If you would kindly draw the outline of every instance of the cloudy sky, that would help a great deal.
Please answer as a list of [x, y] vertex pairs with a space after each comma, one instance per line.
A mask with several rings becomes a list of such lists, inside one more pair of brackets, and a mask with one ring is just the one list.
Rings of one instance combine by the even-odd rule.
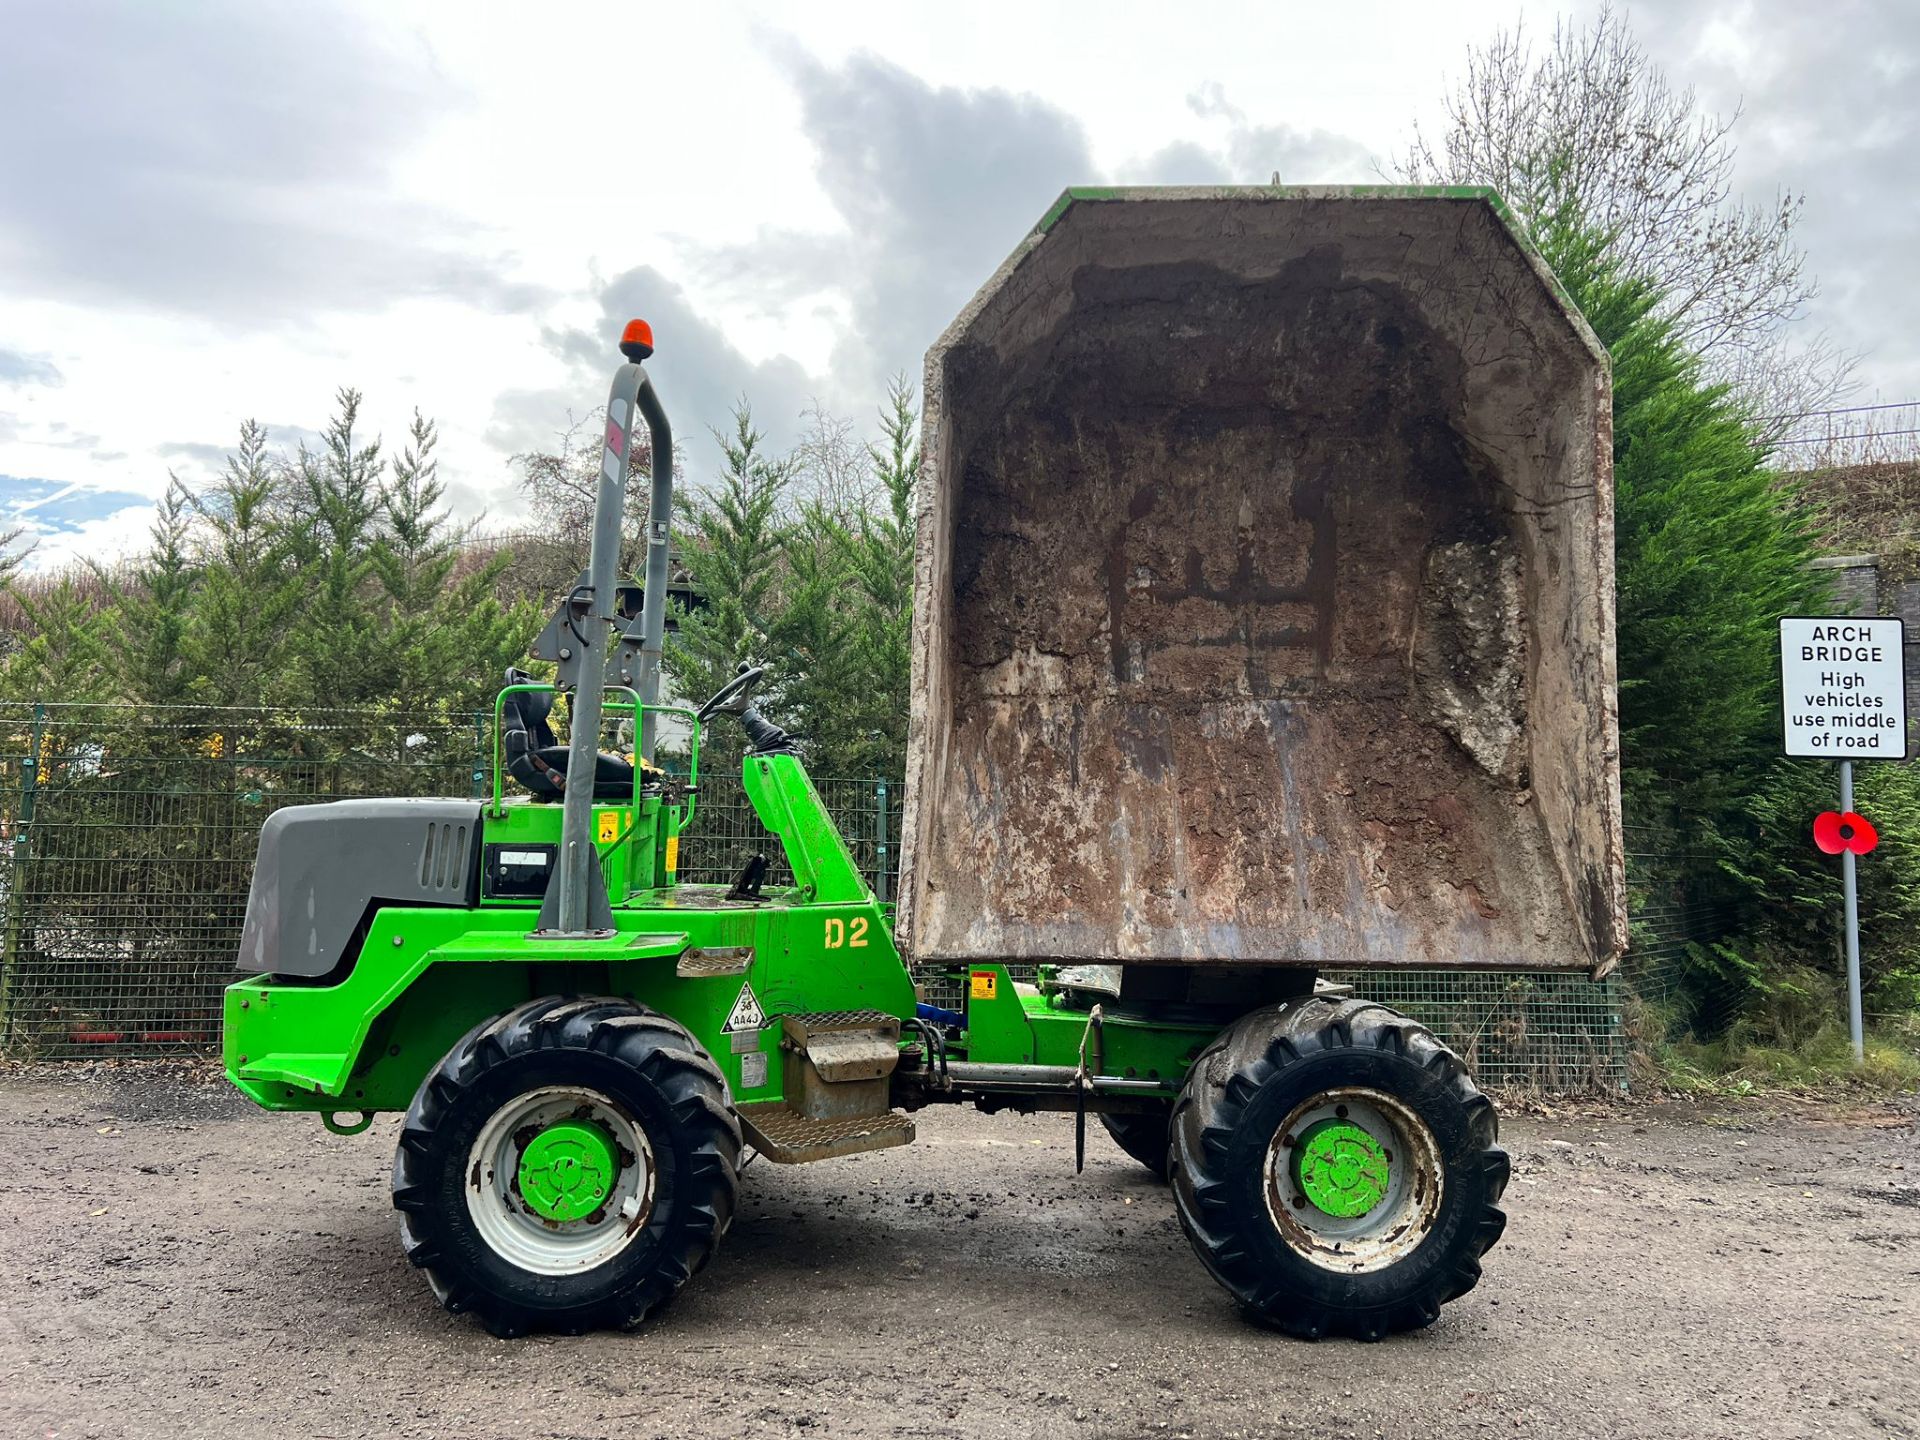
[[[247, 416], [290, 446], [322, 424], [337, 386], [361, 388], [372, 426], [397, 439], [416, 405], [442, 424], [442, 472], [459, 511], [513, 525], [510, 456], [541, 445], [602, 400], [622, 319], [649, 317], [660, 348], [652, 368], [697, 478], [711, 471], [710, 427], [744, 394], [775, 441], [791, 440], [809, 404], [864, 418], [893, 371], [916, 373], [928, 342], [1065, 185], [1103, 182], [1377, 181], [1420, 123], [1437, 133], [1445, 85], [1463, 72], [1466, 49], [1520, 16], [1543, 41], [1561, 7], [1501, 0], [1346, 0], [1345, 4], [921, 3], [431, 5], [427, 4], [0, 2], [0, 516], [33, 528], [39, 566], [136, 545], [169, 474], [204, 481]], [[1758, 201], [1787, 186], [1807, 194], [1803, 235], [1824, 288], [1808, 322], [1864, 356], [1862, 400], [1920, 397], [1920, 288], [1911, 265], [1920, 214], [1920, 8], [1908, 0], [1642, 0], [1628, 18], [1668, 73], [1718, 109], [1742, 105], [1741, 186]]]

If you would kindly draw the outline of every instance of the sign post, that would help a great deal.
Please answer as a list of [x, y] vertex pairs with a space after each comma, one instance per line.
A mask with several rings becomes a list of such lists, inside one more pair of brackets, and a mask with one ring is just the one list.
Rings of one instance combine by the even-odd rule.
[[[1864, 1034], [1859, 952], [1856, 852], [1850, 845], [1842, 853], [1845, 941], [1849, 1035], [1856, 1065], [1864, 1061]], [[1853, 813], [1853, 776], [1851, 759], [1840, 761], [1840, 806], [1842, 816]]]
[[1784, 741], [1786, 756], [1831, 759], [1839, 762], [1840, 810], [1832, 828], [1842, 855], [1849, 1032], [1856, 1064], [1865, 1058], [1859, 956], [1856, 856], [1873, 846], [1875, 836], [1870, 826], [1853, 825], [1853, 760], [1858, 759], [1904, 760], [1908, 751], [1903, 622], [1893, 618], [1789, 617], [1780, 620], [1781, 668]]

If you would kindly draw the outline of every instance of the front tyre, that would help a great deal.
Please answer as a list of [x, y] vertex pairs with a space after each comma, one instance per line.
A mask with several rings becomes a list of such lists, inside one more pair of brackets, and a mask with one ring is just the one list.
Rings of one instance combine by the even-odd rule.
[[719, 1071], [683, 1026], [624, 1000], [547, 998], [520, 1006], [467, 1035], [424, 1081], [405, 1118], [393, 1168], [393, 1195], [405, 1250], [449, 1311], [472, 1311], [496, 1335], [629, 1327], [668, 1300], [712, 1255], [734, 1215], [741, 1136]]
[[1194, 1063], [1175, 1109], [1171, 1129], [1171, 1179], [1177, 1214], [1203, 1263], [1251, 1316], [1304, 1339], [1336, 1334], [1371, 1340], [1433, 1322], [1443, 1304], [1469, 1291], [1480, 1277], [1479, 1258], [1501, 1235], [1506, 1219], [1497, 1205], [1510, 1173], [1492, 1105], [1474, 1086], [1461, 1061], [1421, 1026], [1381, 1006], [1358, 1000], [1310, 999], [1252, 1013], [1225, 1031]]

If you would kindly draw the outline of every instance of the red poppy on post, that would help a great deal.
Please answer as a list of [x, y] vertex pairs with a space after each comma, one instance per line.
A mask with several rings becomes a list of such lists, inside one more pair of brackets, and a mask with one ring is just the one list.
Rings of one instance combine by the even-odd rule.
[[1816, 846], [1826, 854], [1836, 854], [1849, 851], [1857, 855], [1864, 855], [1876, 847], [1878, 840], [1876, 828], [1862, 816], [1852, 811], [1843, 814], [1829, 811], [1821, 813], [1814, 821], [1813, 832]]

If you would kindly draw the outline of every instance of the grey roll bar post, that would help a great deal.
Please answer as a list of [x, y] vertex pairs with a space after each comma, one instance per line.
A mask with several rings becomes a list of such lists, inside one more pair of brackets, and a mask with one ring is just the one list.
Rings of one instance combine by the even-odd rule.
[[[659, 704], [666, 601], [669, 584], [669, 547], [673, 477], [671, 425], [644, 371], [637, 397], [638, 407], [649, 428], [652, 460], [651, 492], [648, 516], [648, 537], [641, 621], [642, 637], [636, 688], [642, 706]], [[656, 716], [643, 710], [637, 718], [636, 734], [640, 756], [650, 762], [655, 758]]]
[[[630, 358], [616, 371], [609, 394], [604, 451], [592, 531], [587, 596], [587, 624], [569, 637], [582, 648], [572, 702], [566, 777], [587, 777], [586, 783], [564, 786], [560, 860], [554, 878], [558, 893], [554, 927], [541, 932], [551, 936], [589, 934], [598, 869], [592, 838], [593, 785], [605, 702], [602, 681], [618, 621], [612, 613], [616, 592], [620, 534], [636, 418], [646, 420], [651, 446], [652, 484], [637, 694], [642, 705], [657, 704], [663, 637], [673, 462], [671, 431], [665, 412], [640, 361], [652, 353], [650, 331], [644, 343], [634, 338], [632, 325], [620, 348]], [[640, 755], [650, 761], [654, 751], [652, 719], [643, 710], [636, 728]]]

